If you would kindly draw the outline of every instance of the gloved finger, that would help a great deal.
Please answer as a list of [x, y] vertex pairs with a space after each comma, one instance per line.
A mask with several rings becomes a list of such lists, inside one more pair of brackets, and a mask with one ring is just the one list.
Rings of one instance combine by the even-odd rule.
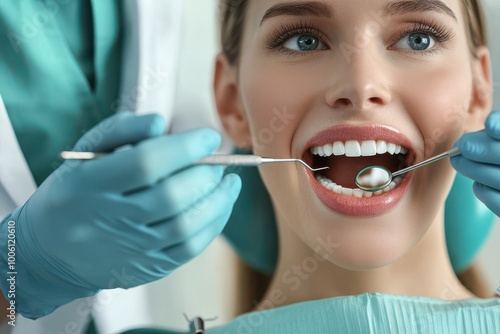
[[[204, 230], [208, 231], [208, 239], [211, 235], [214, 238], [218, 235], [225, 225], [228, 219], [241, 188], [241, 182], [239, 176], [228, 175], [212, 193], [196, 203], [187, 210], [170, 220], [150, 225], [150, 227], [158, 235], [159, 247], [164, 249], [170, 247], [183, 243], [191, 243], [191, 240]], [[210, 235], [212, 230], [215, 234]], [[209, 226], [215, 227], [215, 229]]]
[[93, 176], [103, 189], [131, 193], [151, 186], [170, 175], [190, 165], [194, 162], [211, 153], [219, 146], [222, 137], [216, 132], [209, 129], [199, 129], [174, 135], [166, 135], [144, 140], [134, 147], [114, 153], [96, 160], [85, 162], [84, 171], [89, 179]]
[[451, 159], [451, 163], [454, 168], [460, 173], [466, 176], [475, 181], [496, 189], [500, 189], [500, 166], [476, 162], [468, 159], [462, 156], [456, 156]]
[[[228, 196], [226, 202], [217, 202], [218, 206], [225, 204], [228, 210], [223, 211], [219, 215], [215, 215], [216, 218], [202, 230], [197, 234], [186, 241], [169, 247], [164, 248], [163, 253], [169, 258], [171, 263], [178, 265], [185, 263], [198, 255], [205, 250], [212, 241], [221, 233], [227, 222], [231, 213], [234, 202], [241, 189], [241, 181], [239, 177], [232, 174], [226, 176], [223, 182], [227, 182], [231, 190], [228, 192], [223, 192], [222, 196]], [[189, 213], [182, 219], [200, 219], [198, 218], [189, 218], [193, 213]], [[212, 210], [208, 207], [201, 214], [205, 215], [207, 210]]]
[[485, 130], [488, 135], [498, 140], [500, 140], [500, 111], [493, 111], [488, 117], [485, 123]]
[[479, 132], [474, 132], [465, 134], [458, 140], [456, 146], [460, 149], [462, 157], [479, 162], [500, 165], [500, 141], [493, 138], [487, 133], [483, 131]]
[[77, 143], [74, 148], [75, 151], [108, 152], [125, 145], [133, 145], [147, 138], [158, 136], [164, 132], [166, 124], [164, 118], [157, 114], [153, 114], [137, 116], [129, 112], [119, 112], [102, 121], [86, 133], [82, 137]]
[[[171, 270], [177, 268], [193, 259], [202, 253], [215, 239], [219, 235], [220, 235], [225, 225], [212, 224], [193, 237], [188, 241], [168, 248], [163, 251], [166, 257], [168, 257]], [[218, 222], [224, 221], [227, 222], [229, 215], [218, 217]]]
[[475, 182], [473, 186], [473, 190], [478, 199], [482, 202], [496, 215], [500, 218], [500, 191], [497, 190], [480, 183]]
[[131, 215], [131, 219], [145, 223], [151, 224], [160, 221], [165, 221], [177, 215], [186, 210], [204, 197], [209, 196], [220, 183], [223, 175], [223, 168], [220, 166], [194, 166], [181, 171], [161, 181], [149, 188], [126, 195], [125, 200], [135, 212]]

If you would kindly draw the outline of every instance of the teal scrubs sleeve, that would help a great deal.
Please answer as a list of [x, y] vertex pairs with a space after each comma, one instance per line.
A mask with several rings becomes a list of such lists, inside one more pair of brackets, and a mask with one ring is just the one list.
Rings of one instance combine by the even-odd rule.
[[113, 101], [117, 100], [119, 91], [121, 60], [120, 11], [121, 1], [109, 0], [74, 0], [70, 1], [34, 0], [12, 1], [0, 1], [0, 74], [0, 92], [21, 148], [38, 185], [61, 163], [58, 155], [61, 150], [70, 149], [81, 135], [103, 119], [113, 113]]

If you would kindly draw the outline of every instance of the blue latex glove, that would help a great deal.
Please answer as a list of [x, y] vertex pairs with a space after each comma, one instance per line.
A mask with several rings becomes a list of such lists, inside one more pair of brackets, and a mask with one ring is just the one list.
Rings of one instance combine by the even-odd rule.
[[454, 168], [462, 174], [474, 180], [473, 190], [477, 197], [492, 211], [498, 216], [500, 216], [500, 111], [496, 111], [491, 113], [486, 121], [484, 131], [465, 134], [457, 141], [456, 145], [461, 150], [461, 155], [452, 158], [451, 162]]
[[77, 143], [75, 150], [109, 151], [127, 144], [134, 145], [93, 161], [67, 161], [48, 178], [22, 207], [16, 210], [1, 223], [0, 245], [1, 289], [7, 299], [9, 291], [7, 253], [4, 247], [7, 243], [9, 222], [15, 222], [16, 247], [15, 252], [16, 287], [15, 296], [16, 310], [26, 317], [35, 318], [48, 314], [58, 307], [77, 298], [94, 295], [101, 289], [132, 287], [162, 278], [203, 251], [224, 228], [241, 187], [240, 178], [234, 175], [228, 175], [222, 179], [223, 171], [220, 166], [191, 166], [192, 162], [212, 152], [220, 144], [220, 136], [212, 130], [203, 129], [177, 135], [163, 136], [164, 122], [158, 115], [136, 116], [129, 113], [120, 113], [96, 126]]

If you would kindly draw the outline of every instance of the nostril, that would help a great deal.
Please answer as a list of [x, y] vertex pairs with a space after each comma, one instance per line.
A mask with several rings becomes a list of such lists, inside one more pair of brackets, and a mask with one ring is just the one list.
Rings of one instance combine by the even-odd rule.
[[352, 108], [353, 106], [353, 104], [351, 100], [347, 98], [340, 98], [336, 100], [334, 106], [332, 107], [337, 108]]
[[384, 101], [379, 97], [373, 97], [368, 100], [373, 104], [380, 104], [378, 105], [384, 104]]

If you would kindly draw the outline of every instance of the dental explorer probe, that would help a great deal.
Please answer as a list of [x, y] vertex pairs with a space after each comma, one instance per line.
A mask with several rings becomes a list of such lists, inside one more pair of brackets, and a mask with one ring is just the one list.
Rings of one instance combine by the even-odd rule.
[[[299, 163], [308, 169], [313, 172], [329, 169], [329, 167], [313, 168], [311, 167], [301, 159], [287, 159], [269, 158], [256, 155], [236, 155], [214, 154], [215, 155], [210, 155], [199, 160], [194, 163], [196, 165], [203, 165], [244, 166], [257, 166], [262, 164], [291, 162], [294, 163]], [[107, 155], [107, 153], [86, 152], [64, 151], [59, 154], [65, 160], [92, 160]]]

